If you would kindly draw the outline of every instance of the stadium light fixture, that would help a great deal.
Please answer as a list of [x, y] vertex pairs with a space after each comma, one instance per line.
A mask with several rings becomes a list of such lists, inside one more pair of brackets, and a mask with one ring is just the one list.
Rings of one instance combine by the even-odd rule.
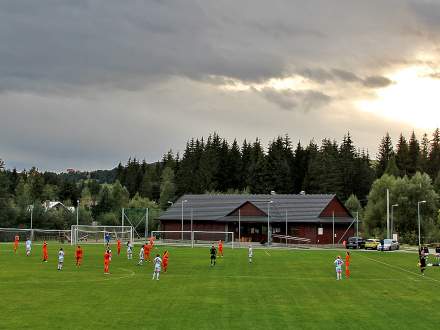
[[426, 203], [426, 200], [421, 200], [423, 201], [418, 201], [417, 205], [418, 217], [418, 243], [420, 249], [421, 243], [421, 229], [420, 208], [420, 204], [422, 204]]

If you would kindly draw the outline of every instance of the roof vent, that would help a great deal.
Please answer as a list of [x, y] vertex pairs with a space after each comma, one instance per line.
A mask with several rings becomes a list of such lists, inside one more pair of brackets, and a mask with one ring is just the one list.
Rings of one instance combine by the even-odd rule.
[[300, 192], [300, 195], [306, 195], [306, 192], [304, 190]]

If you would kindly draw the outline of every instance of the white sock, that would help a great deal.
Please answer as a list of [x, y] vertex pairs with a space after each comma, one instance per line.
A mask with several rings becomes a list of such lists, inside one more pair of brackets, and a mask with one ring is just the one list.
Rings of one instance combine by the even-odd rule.
[[157, 276], [157, 280], [159, 280], [159, 277], [160, 273], [158, 271]]

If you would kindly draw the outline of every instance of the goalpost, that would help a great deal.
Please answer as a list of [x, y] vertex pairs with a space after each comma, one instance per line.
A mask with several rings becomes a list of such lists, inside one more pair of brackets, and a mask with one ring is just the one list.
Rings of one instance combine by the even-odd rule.
[[152, 231], [151, 234], [159, 243], [168, 244], [184, 244], [189, 245], [189, 244], [193, 247], [198, 244], [201, 245], [209, 245], [214, 243], [217, 244], [221, 240], [225, 246], [229, 246], [234, 249], [234, 232], [220, 231], [168, 231], [158, 230], [156, 231]]
[[129, 241], [134, 242], [134, 228], [131, 226], [107, 226], [101, 225], [97, 226], [85, 225], [72, 225], [71, 230], [71, 245], [90, 243], [98, 243], [105, 244], [105, 239], [106, 235], [109, 235], [110, 241], [114, 243], [118, 238], [123, 242], [127, 242]]
[[0, 242], [10, 242], [14, 241], [15, 236], [19, 236], [20, 241], [25, 241], [29, 239], [33, 241], [58, 241], [62, 243], [65, 241], [70, 242], [71, 240], [71, 230], [44, 229], [33, 229], [11, 228], [0, 228]]

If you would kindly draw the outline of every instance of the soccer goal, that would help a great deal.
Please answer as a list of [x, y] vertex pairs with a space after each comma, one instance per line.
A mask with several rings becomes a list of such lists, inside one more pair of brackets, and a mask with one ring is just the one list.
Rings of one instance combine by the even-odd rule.
[[30, 238], [33, 241], [58, 241], [62, 243], [66, 242], [70, 242], [71, 238], [71, 230], [44, 229], [31, 229], [9, 228], [0, 228], [0, 242], [9, 242], [14, 241], [16, 235], [19, 237], [20, 241], [25, 241]]
[[106, 237], [108, 237], [110, 243], [115, 243], [115, 241], [119, 239], [123, 242], [134, 241], [134, 230], [132, 226], [106, 226], [76, 225], [72, 225], [71, 230], [71, 244], [73, 245], [89, 243], [95, 243], [106, 244]]
[[229, 246], [234, 248], [234, 232], [203, 231], [152, 231], [151, 233], [153, 237], [155, 237], [158, 243], [169, 244], [179, 244], [190, 245], [193, 247], [196, 245], [210, 245], [214, 243], [217, 244], [221, 240], [225, 246]]

